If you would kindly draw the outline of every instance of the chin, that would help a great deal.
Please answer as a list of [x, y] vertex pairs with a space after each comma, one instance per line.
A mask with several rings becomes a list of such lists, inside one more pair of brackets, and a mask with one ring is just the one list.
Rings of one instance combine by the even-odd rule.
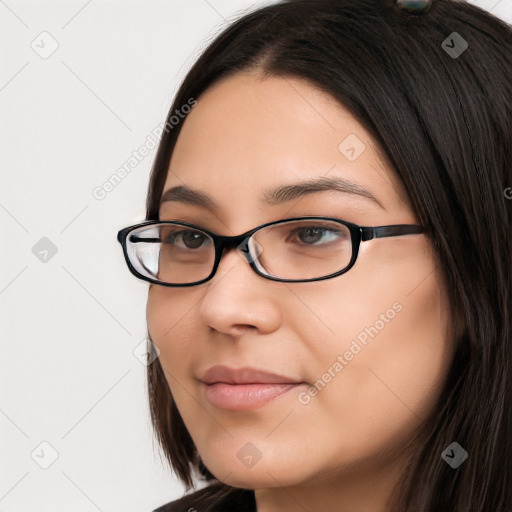
[[232, 459], [225, 460], [225, 454], [223, 458], [216, 458], [213, 463], [203, 457], [202, 459], [208, 469], [217, 479], [230, 486], [245, 489], [256, 489], [280, 486], [291, 486], [299, 484], [308, 475], [301, 475], [296, 473], [297, 467], [289, 464], [281, 464], [269, 458], [265, 461], [263, 457], [252, 466], [247, 466], [237, 458], [234, 462]]
[[[269, 472], [272, 474], [267, 473], [264, 469], [253, 473], [250, 469], [242, 471], [236, 471], [232, 468], [223, 474], [227, 477], [221, 479], [215, 473], [214, 475], [225, 484], [233, 487], [252, 490], [282, 486], [293, 485], [293, 482], [285, 481], [280, 473]], [[233, 472], [228, 475], [229, 471]]]

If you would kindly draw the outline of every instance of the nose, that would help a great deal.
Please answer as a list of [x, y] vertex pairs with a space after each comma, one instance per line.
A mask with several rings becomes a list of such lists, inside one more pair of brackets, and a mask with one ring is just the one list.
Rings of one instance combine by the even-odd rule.
[[225, 247], [216, 273], [211, 280], [205, 283], [206, 290], [199, 306], [199, 315], [203, 323], [220, 332], [236, 336], [249, 329], [256, 329], [263, 333], [269, 333], [279, 328], [281, 321], [281, 311], [274, 288], [282, 284], [264, 278], [255, 273], [248, 263], [249, 253], [242, 250], [237, 250], [240, 243], [232, 243]]

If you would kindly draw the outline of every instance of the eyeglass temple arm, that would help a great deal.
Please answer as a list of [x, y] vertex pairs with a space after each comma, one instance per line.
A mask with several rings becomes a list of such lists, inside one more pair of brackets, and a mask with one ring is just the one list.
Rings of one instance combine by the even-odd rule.
[[390, 226], [366, 227], [361, 227], [361, 240], [363, 241], [370, 240], [374, 238], [380, 238], [404, 235], [409, 234], [414, 234], [421, 233], [425, 230], [420, 226], [414, 225], [388, 225]]
[[[150, 238], [140, 237], [136, 235], [131, 235], [130, 238], [130, 242], [136, 243], [139, 242], [161, 242], [160, 238]], [[128, 231], [129, 227], [125, 229], [118, 232], [117, 238], [120, 243], [122, 243], [123, 239], [126, 235], [124, 234]]]
[[133, 236], [130, 236], [130, 242], [134, 243], [141, 242], [152, 242], [154, 243], [161, 242], [161, 239], [159, 238], [151, 238], [139, 237], [135, 235], [131, 235]]

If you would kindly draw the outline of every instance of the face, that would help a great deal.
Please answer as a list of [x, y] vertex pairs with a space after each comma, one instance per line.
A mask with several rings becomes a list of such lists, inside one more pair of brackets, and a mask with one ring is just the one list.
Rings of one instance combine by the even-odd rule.
[[[253, 489], [304, 485], [309, 482], [389, 468], [404, 454], [405, 444], [433, 409], [451, 358], [448, 329], [448, 303], [429, 240], [423, 233], [362, 241], [357, 261], [348, 273], [323, 281], [300, 283], [275, 282], [257, 275], [235, 249], [225, 252], [213, 279], [196, 287], [175, 288], [151, 285], [148, 296], [147, 318], [150, 337], [160, 351], [160, 361], [177, 407], [206, 467], [219, 479], [233, 486]], [[293, 78], [261, 78], [255, 71], [224, 78], [204, 93], [185, 121], [172, 156], [164, 190], [184, 185], [209, 196], [211, 205], [190, 204], [184, 199], [161, 203], [160, 220], [185, 220], [221, 235], [237, 235], [266, 222], [309, 215], [334, 217], [365, 226], [417, 224], [399, 180], [379, 152], [367, 131], [340, 105], [304, 81]], [[321, 177], [342, 178], [367, 191], [368, 195], [332, 189], [310, 192], [277, 204], [262, 203], [263, 191]], [[218, 376], [216, 389], [202, 382], [206, 371], [217, 364], [233, 369], [248, 367], [281, 376], [288, 386], [253, 376], [252, 384], [237, 387]]]

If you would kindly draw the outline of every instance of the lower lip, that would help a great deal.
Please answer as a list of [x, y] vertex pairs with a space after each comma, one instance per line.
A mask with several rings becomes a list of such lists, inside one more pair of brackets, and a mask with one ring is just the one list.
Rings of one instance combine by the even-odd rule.
[[258, 408], [268, 403], [272, 400], [296, 388], [299, 384], [265, 384], [261, 383], [247, 384], [238, 384], [216, 383], [211, 385], [206, 384], [206, 396], [212, 405], [223, 409], [234, 410], [249, 410]]

